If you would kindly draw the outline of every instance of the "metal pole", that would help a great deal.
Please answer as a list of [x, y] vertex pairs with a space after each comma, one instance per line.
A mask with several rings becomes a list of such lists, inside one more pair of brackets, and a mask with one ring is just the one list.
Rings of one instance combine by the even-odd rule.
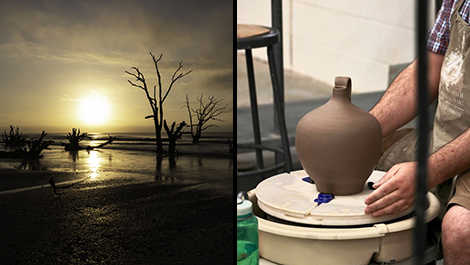
[[[278, 30], [280, 34], [280, 39], [278, 43], [274, 45], [274, 55], [276, 63], [277, 72], [279, 79], [280, 89], [281, 99], [280, 97], [281, 102], [284, 102], [284, 73], [283, 68], [284, 70], [283, 55], [283, 33], [282, 4], [282, 0], [271, 0], [271, 13], [272, 27]], [[279, 131], [278, 121], [277, 120], [276, 115], [274, 115], [274, 131], [277, 132]], [[276, 111], [276, 107], [274, 107], [273, 111]]]
[[436, 0], [435, 3], [435, 14], [436, 14], [438, 13], [440, 8], [442, 4], [442, 0]]
[[427, 69], [428, 62], [426, 45], [427, 41], [428, 0], [418, 0], [417, 9], [417, 42], [418, 64], [418, 75], [417, 79], [418, 89], [418, 111], [419, 115], [418, 124], [418, 128], [417, 157], [418, 165], [416, 185], [415, 208], [416, 219], [414, 231], [414, 252], [415, 262], [412, 264], [424, 264], [424, 251], [426, 240], [426, 232], [425, 213], [428, 203], [426, 199], [427, 187], [427, 160], [429, 140], [428, 129], [428, 104], [429, 98], [428, 94]]

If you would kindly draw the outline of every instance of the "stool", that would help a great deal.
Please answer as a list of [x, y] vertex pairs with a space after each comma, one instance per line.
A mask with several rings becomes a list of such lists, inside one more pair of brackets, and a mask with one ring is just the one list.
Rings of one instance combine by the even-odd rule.
[[[246, 177], [270, 173], [276, 173], [283, 168], [287, 172], [292, 171], [292, 163], [284, 113], [284, 106], [280, 89], [278, 76], [274, 56], [273, 45], [279, 42], [280, 36], [278, 29], [261, 26], [237, 24], [237, 50], [244, 49], [246, 58], [250, 97], [250, 101], [254, 135], [254, 144], [237, 144], [237, 148], [244, 149], [254, 149], [256, 153], [256, 169], [248, 172], [241, 172], [237, 173], [237, 177]], [[262, 144], [261, 139], [259, 118], [256, 91], [253, 65], [252, 48], [267, 47], [267, 53], [273, 91], [273, 95], [275, 108], [275, 112], [280, 132], [282, 148], [275, 147]], [[276, 161], [275, 165], [264, 168], [262, 150], [270, 151], [283, 156], [283, 161]]]

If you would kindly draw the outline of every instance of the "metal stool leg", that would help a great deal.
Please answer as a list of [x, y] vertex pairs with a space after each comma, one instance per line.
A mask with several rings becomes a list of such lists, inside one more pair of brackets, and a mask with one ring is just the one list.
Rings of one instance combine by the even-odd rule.
[[[247, 72], [249, 85], [250, 98], [250, 102], [252, 114], [252, 119], [254, 134], [254, 143], [257, 145], [261, 145], [261, 135], [260, 130], [259, 115], [257, 102], [256, 89], [254, 75], [254, 71], [252, 53], [252, 49], [246, 49], [245, 52], [247, 68]], [[262, 150], [256, 150], [257, 167], [260, 169], [265, 167], [263, 161]]]
[[275, 113], [277, 116], [278, 123], [281, 136], [282, 145], [284, 152], [284, 158], [286, 165], [287, 172], [289, 172], [293, 169], [292, 163], [287, 131], [285, 119], [284, 108], [284, 104], [281, 98], [281, 93], [279, 85], [279, 79], [277, 75], [277, 71], [274, 56], [273, 46], [268, 46], [267, 49], [269, 66], [270, 68], [270, 72], [273, 90], [274, 106], [275, 104], [276, 109]]

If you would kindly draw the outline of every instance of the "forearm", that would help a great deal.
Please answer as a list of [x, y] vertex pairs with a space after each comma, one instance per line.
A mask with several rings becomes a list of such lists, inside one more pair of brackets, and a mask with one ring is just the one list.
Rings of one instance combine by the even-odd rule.
[[384, 137], [408, 122], [416, 116], [416, 71], [417, 65], [416, 60], [402, 71], [392, 83], [377, 104], [371, 109], [370, 113], [376, 117], [382, 128], [382, 132]]
[[[417, 115], [417, 60], [415, 60], [397, 76], [390, 86], [376, 105], [371, 109], [370, 113], [376, 117], [382, 128], [383, 136], [386, 136], [410, 121]], [[428, 81], [430, 98], [428, 102], [432, 102], [436, 97], [439, 84], [440, 71], [442, 63], [443, 55], [428, 52]]]
[[432, 188], [452, 177], [470, 168], [470, 129], [467, 129], [466, 131], [434, 153], [428, 158], [428, 170], [429, 174], [428, 181], [428, 187]]
[[[375, 217], [387, 214], [396, 213], [408, 208], [414, 203], [417, 168], [417, 161], [396, 164], [377, 182], [372, 186], [376, 190], [369, 195], [363, 202], [368, 206], [363, 210], [367, 214], [371, 214]], [[429, 190], [448, 179], [470, 168], [470, 129], [467, 129], [465, 132], [443, 147], [428, 157], [428, 188]]]

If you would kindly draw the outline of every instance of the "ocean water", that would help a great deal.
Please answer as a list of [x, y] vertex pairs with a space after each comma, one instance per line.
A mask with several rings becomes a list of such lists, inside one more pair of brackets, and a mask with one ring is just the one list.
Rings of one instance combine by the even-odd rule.
[[[229, 152], [229, 140], [233, 141], [233, 133], [209, 132], [205, 133], [198, 144], [192, 144], [190, 135], [184, 135], [182, 139], [178, 140], [176, 148], [181, 155], [176, 156], [174, 161], [170, 161], [169, 157], [164, 157], [159, 168], [157, 168], [157, 159], [155, 153], [155, 137], [154, 132], [149, 133], [102, 133], [88, 134], [93, 140], [84, 140], [79, 144], [84, 147], [89, 146], [96, 146], [108, 139], [108, 134], [116, 138], [113, 143], [104, 147], [90, 151], [82, 150], [75, 152], [66, 151], [60, 143], [67, 143], [66, 133], [62, 134], [48, 134], [44, 140], [51, 140], [55, 142], [49, 146], [50, 150], [45, 150], [41, 153], [42, 158], [35, 160], [7, 159], [0, 159], [0, 168], [11, 169], [32, 170], [62, 172], [85, 172], [92, 178], [103, 179], [114, 176], [139, 178], [143, 181], [162, 181], [181, 180], [202, 181], [233, 180], [233, 154]], [[164, 150], [167, 150], [168, 142], [164, 141]], [[40, 135], [28, 135], [30, 139]], [[5, 150], [2, 143], [0, 149]], [[167, 135], [163, 133], [163, 137]]]

